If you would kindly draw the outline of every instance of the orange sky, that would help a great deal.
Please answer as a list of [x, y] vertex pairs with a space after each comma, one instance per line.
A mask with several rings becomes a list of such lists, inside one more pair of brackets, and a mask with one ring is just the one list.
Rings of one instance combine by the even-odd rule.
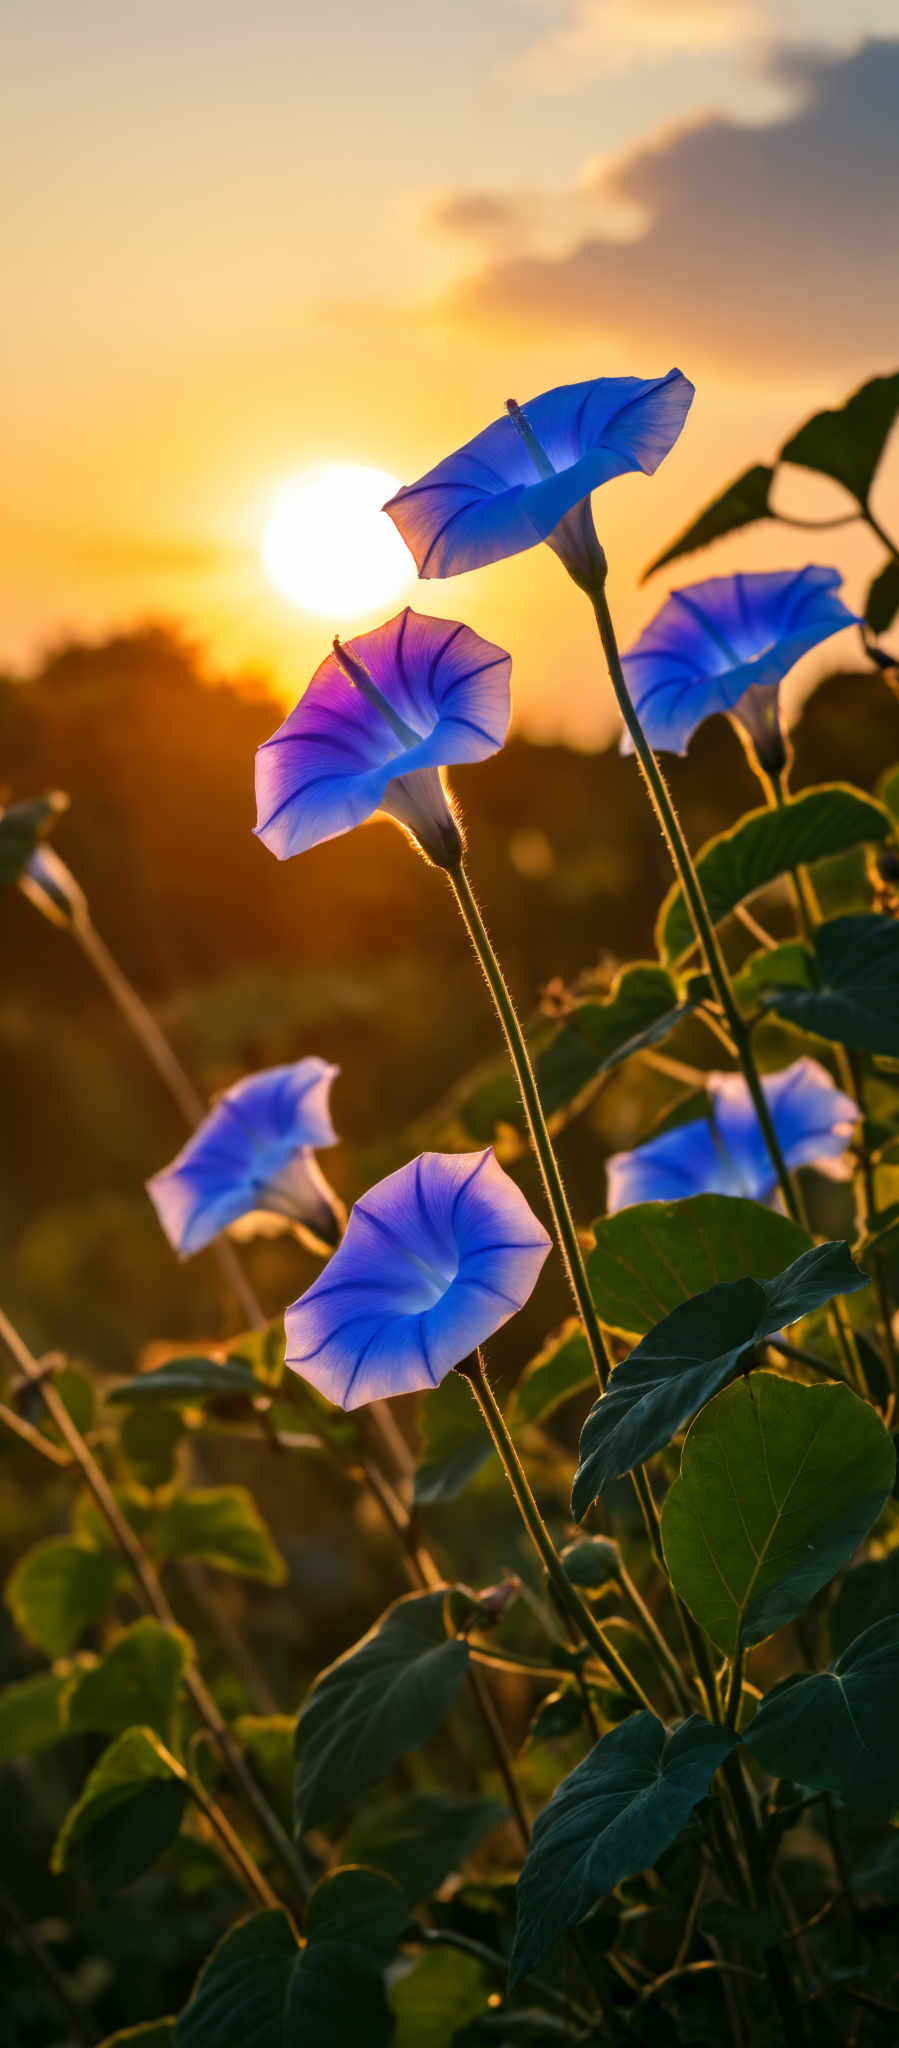
[[[895, 275], [899, 41], [864, 42], [897, 28], [895, 0], [858, 0], [849, 35], [832, 0], [645, 0], [468, 0], [422, 8], [410, 0], [336, 0], [314, 24], [286, 0], [121, 6], [113, 0], [33, 0], [0, 30], [7, 97], [0, 156], [8, 207], [0, 248], [6, 291], [0, 660], [23, 669], [66, 632], [98, 634], [152, 615], [181, 619], [227, 670], [266, 666], [285, 697], [300, 689], [338, 626], [357, 632], [377, 616], [330, 622], [307, 617], [273, 591], [259, 563], [260, 534], [279, 483], [319, 462], [369, 463], [408, 481], [496, 414], [505, 398], [595, 374], [661, 374], [677, 361], [699, 388], [684, 437], [655, 479], [623, 478], [596, 500], [621, 633], [630, 638], [668, 587], [636, 588], [638, 569], [720, 483], [752, 459], [770, 457], [788, 427], [874, 371], [894, 368], [899, 292]], [[519, 713], [533, 731], [591, 742], [610, 728], [589, 614], [547, 550], [414, 595], [419, 608], [462, 618], [513, 651]], [[695, 572], [809, 559], [808, 537], [765, 528], [696, 560]], [[827, 539], [857, 599], [877, 550], [852, 532]]]

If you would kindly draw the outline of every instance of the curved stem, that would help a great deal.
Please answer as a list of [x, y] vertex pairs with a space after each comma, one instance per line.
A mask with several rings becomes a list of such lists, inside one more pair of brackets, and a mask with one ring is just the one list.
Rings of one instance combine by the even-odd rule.
[[562, 1608], [588, 1646], [612, 1674], [619, 1685], [638, 1706], [653, 1711], [651, 1703], [581, 1598], [565, 1571], [539, 1509], [500, 1407], [491, 1388], [480, 1352], [454, 1368], [468, 1381], [501, 1460], [523, 1521], [546, 1570], [548, 1578]]
[[531, 1139], [538, 1162], [575, 1302], [583, 1321], [600, 1387], [606, 1386], [610, 1367], [580, 1245], [540, 1099], [537, 1083], [521, 1024], [462, 862], [447, 874], [497, 1012], [520, 1089]]
[[873, 533], [881, 542], [895, 559], [899, 559], [899, 546], [889, 535], [866, 505], [861, 515]]

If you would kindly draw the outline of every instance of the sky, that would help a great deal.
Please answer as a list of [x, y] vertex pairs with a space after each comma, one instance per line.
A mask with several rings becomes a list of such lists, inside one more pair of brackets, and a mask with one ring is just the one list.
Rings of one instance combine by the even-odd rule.
[[[677, 363], [698, 386], [686, 432], [655, 478], [621, 478], [595, 504], [621, 639], [632, 639], [669, 588], [664, 576], [641, 588], [639, 570], [718, 487], [753, 460], [769, 460], [793, 425], [899, 358], [899, 0], [571, 0], [333, 0], [323, 9], [288, 0], [29, 0], [0, 24], [3, 333], [5, 487], [0, 502], [0, 664], [23, 673], [68, 634], [98, 637], [152, 618], [179, 621], [227, 674], [266, 673], [285, 702], [300, 692], [338, 626], [349, 634], [379, 622], [377, 610], [344, 621], [308, 615], [274, 589], [260, 560], [261, 539], [279, 487], [319, 465], [361, 463], [409, 482], [498, 414], [505, 399], [594, 375], [659, 375]], [[587, 608], [546, 549], [466, 577], [410, 590], [417, 608], [463, 619], [513, 652], [517, 717], [533, 734], [589, 745], [608, 736], [613, 718]], [[689, 563], [677, 578], [809, 560], [809, 535], [765, 526]], [[856, 602], [879, 559], [874, 543], [855, 529], [825, 538]], [[834, 508], [794, 472], [782, 500], [801, 512]], [[899, 487], [895, 450], [881, 478], [884, 519]]]

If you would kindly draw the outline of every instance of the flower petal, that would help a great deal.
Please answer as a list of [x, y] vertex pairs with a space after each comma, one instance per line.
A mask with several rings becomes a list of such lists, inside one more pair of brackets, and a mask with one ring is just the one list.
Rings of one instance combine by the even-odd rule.
[[606, 1162], [607, 1186], [607, 1212], [611, 1214], [637, 1203], [660, 1200], [674, 1200], [704, 1192], [734, 1192], [729, 1186], [726, 1166], [707, 1119], [698, 1119], [681, 1125], [627, 1152], [612, 1155]]
[[[716, 577], [673, 591], [622, 661], [629, 691], [651, 747], [683, 754], [696, 727], [712, 713], [733, 711], [750, 687], [777, 685], [792, 666], [816, 645], [856, 620], [837, 594], [841, 579], [835, 569], [809, 565], [801, 570]], [[622, 751], [632, 751], [630, 737], [624, 736]]]
[[557, 474], [538, 479], [533, 460], [508, 414], [502, 417], [412, 485], [401, 490], [385, 507], [411, 550], [421, 577], [445, 577], [514, 555], [546, 539], [569, 510], [598, 486], [630, 470], [652, 474], [677, 439], [693, 396], [693, 388], [677, 369], [660, 379], [604, 378], [556, 388], [532, 400], [522, 409]]
[[510, 717], [510, 656], [463, 624], [424, 617], [407, 608], [385, 624], [348, 642], [349, 651], [363, 663], [378, 691], [420, 739], [405, 747], [376, 708], [347, 677], [333, 652], [320, 666], [301, 700], [256, 756], [257, 835], [282, 859], [349, 830], [379, 809], [392, 779], [419, 769], [484, 759], [503, 745]]
[[323, 1219], [323, 1192], [328, 1188], [311, 1157], [312, 1149], [337, 1142], [329, 1111], [329, 1091], [339, 1069], [314, 1056], [274, 1068], [243, 1078], [224, 1093], [170, 1165], [147, 1182], [147, 1189], [169, 1241], [183, 1257], [200, 1250], [240, 1217], [268, 1206], [320, 1231]]
[[352, 1209], [345, 1237], [324, 1273], [286, 1313], [287, 1364], [336, 1403], [349, 1409], [383, 1396], [432, 1387], [519, 1308], [531, 1293], [551, 1243], [520, 1191], [489, 1151], [472, 1154], [424, 1154], [377, 1185]]

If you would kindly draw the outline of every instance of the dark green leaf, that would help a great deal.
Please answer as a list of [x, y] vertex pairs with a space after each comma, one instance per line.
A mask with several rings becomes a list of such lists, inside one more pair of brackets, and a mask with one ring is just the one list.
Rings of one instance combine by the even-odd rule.
[[810, 990], [791, 988], [774, 990], [766, 997], [766, 1007], [776, 1015], [817, 1036], [875, 1054], [899, 1058], [899, 924], [875, 913], [841, 916], [819, 926], [815, 933], [815, 964], [818, 986]]
[[867, 1276], [855, 1266], [846, 1243], [837, 1242], [811, 1247], [773, 1281], [745, 1279], [716, 1285], [676, 1308], [612, 1372], [607, 1389], [590, 1411], [583, 1428], [572, 1495], [572, 1512], [579, 1520], [607, 1485], [665, 1446], [735, 1370], [743, 1353], [841, 1293], [853, 1292], [868, 1284]]
[[461, 2028], [487, 2010], [489, 1994], [495, 1988], [481, 1961], [450, 1948], [433, 1948], [418, 1961], [412, 1969], [394, 1984], [390, 1993], [390, 2005], [396, 2020], [393, 2048], [451, 2048]]
[[745, 1946], [762, 1950], [775, 1946], [780, 1939], [783, 1931], [779, 1915], [770, 1909], [753, 1910], [724, 1899], [710, 1901], [702, 1910], [700, 1928], [714, 1939], [740, 1943]]
[[114, 1736], [139, 1721], [167, 1741], [190, 1647], [187, 1638], [148, 1617], [140, 1620], [122, 1633], [99, 1663], [81, 1673], [70, 1687], [65, 1704], [66, 1732], [95, 1732]]
[[618, 973], [608, 997], [581, 1001], [573, 1008], [536, 1059], [536, 1076], [545, 1113], [552, 1117], [568, 1107], [605, 1072], [645, 1046], [658, 1042], [691, 1012], [692, 1005], [682, 1001], [676, 984], [667, 970], [656, 963], [634, 963]]
[[61, 792], [53, 791], [36, 798], [18, 801], [0, 811], [0, 886], [16, 881], [33, 853], [38, 843], [52, 827], [59, 815], [68, 807], [69, 798]]
[[420, 1505], [455, 1499], [492, 1454], [493, 1445], [468, 1385], [460, 1374], [451, 1371], [436, 1390], [428, 1395], [421, 1409], [422, 1455], [415, 1474], [414, 1499]]
[[8, 1686], [0, 1695], [0, 1762], [19, 1756], [36, 1753], [50, 1746], [60, 1739], [64, 1731], [62, 1712], [63, 1695], [71, 1683], [70, 1677], [47, 1671]]
[[641, 581], [645, 581], [661, 567], [685, 554], [694, 552], [729, 534], [767, 517], [769, 494], [774, 474], [773, 468], [756, 464], [747, 470], [710, 503], [690, 526], [644, 571]]
[[811, 949], [804, 941], [790, 940], [772, 948], [762, 948], [748, 956], [733, 981], [734, 992], [741, 1007], [748, 1009], [754, 1008], [766, 990], [774, 986], [812, 988], [815, 984], [814, 961]]
[[609, 1539], [598, 1537], [584, 1537], [566, 1546], [561, 1553], [561, 1559], [568, 1577], [573, 1584], [596, 1590], [620, 1578], [621, 1558], [617, 1543]]
[[410, 1905], [429, 1899], [450, 1873], [460, 1868], [487, 1832], [508, 1818], [508, 1809], [494, 1801], [482, 1799], [465, 1800], [439, 1792], [420, 1791], [366, 1810], [353, 1825], [343, 1843], [342, 1856], [347, 1862], [367, 1865], [386, 1872], [404, 1890]]
[[812, 1246], [808, 1233], [790, 1219], [746, 1198], [709, 1194], [673, 1201], [636, 1204], [594, 1223], [595, 1249], [588, 1255], [587, 1266], [592, 1292], [604, 1325], [625, 1335], [643, 1336], [676, 1307], [719, 1282], [736, 1281], [748, 1274], [759, 1281], [774, 1278]]
[[899, 1612], [899, 1549], [893, 1549], [881, 1558], [865, 1560], [847, 1573], [830, 1609], [828, 1620], [831, 1651], [835, 1654], [843, 1652], [858, 1634], [868, 1629], [877, 1622]]
[[133, 1378], [112, 1390], [107, 1397], [110, 1401], [124, 1403], [197, 1401], [219, 1395], [245, 1394], [249, 1399], [260, 1390], [248, 1363], [238, 1359], [213, 1359], [205, 1356], [188, 1354], [149, 1371], [136, 1374]]
[[574, 1681], [568, 1681], [562, 1687], [546, 1696], [540, 1703], [534, 1714], [528, 1734], [528, 1746], [546, 1741], [562, 1739], [582, 1728], [585, 1711], [583, 1696]]
[[407, 1595], [395, 1603], [363, 1640], [319, 1676], [301, 1711], [297, 1728], [296, 1821], [300, 1831], [351, 1805], [357, 1794], [383, 1777], [400, 1757], [436, 1733], [469, 1663], [469, 1647], [462, 1638], [446, 1636], [444, 1592]]
[[[52, 1385], [70, 1417], [81, 1432], [85, 1433], [92, 1428], [95, 1417], [95, 1397], [93, 1385], [86, 1375], [73, 1369], [68, 1368], [53, 1374]], [[55, 1440], [60, 1441], [59, 1430], [40, 1401], [42, 1425]]]
[[899, 407], [899, 373], [870, 379], [838, 409], [819, 412], [782, 446], [779, 461], [791, 462], [829, 476], [845, 486], [861, 505], [866, 506], [873, 480], [887, 438]]
[[129, 1407], [123, 1419], [119, 1433], [120, 1446], [135, 1479], [150, 1490], [155, 1490], [168, 1484], [175, 1475], [177, 1461], [176, 1454], [184, 1432], [184, 1422], [178, 1410], [162, 1404], [137, 1403]]
[[869, 586], [865, 609], [865, 619], [872, 632], [879, 636], [890, 628], [899, 610], [899, 559], [890, 558]]
[[889, 1495], [895, 1471], [895, 1450], [878, 1414], [843, 1385], [804, 1386], [762, 1371], [718, 1394], [700, 1414], [686, 1438], [680, 1477], [670, 1490], [661, 1515], [665, 1559], [674, 1588], [719, 1648], [732, 1658], [742, 1646], [759, 1642], [801, 1611], [863, 1539]]
[[175, 1774], [150, 1729], [131, 1727], [112, 1743], [89, 1776], [80, 1797], [67, 1816], [53, 1849], [51, 1866], [56, 1873], [73, 1863], [84, 1869], [101, 1899], [108, 1899], [155, 1861], [177, 1835], [189, 1791], [185, 1780]]
[[539, 1962], [559, 1936], [584, 1918], [592, 1905], [625, 1877], [651, 1867], [684, 1826], [697, 1802], [707, 1794], [715, 1770], [735, 1745], [736, 1735], [693, 1714], [670, 1735], [653, 1713], [638, 1712], [596, 1744], [582, 1764], [565, 1778], [537, 1821], [518, 1887], [518, 1919], [509, 1975], [513, 1983]]
[[595, 1369], [580, 1320], [572, 1318], [548, 1340], [543, 1349], [526, 1368], [513, 1391], [509, 1411], [510, 1424], [515, 1428], [543, 1422], [570, 1397], [595, 1384]]
[[788, 1778], [813, 1789], [831, 1791], [848, 1804], [876, 1814], [889, 1815], [899, 1803], [899, 1750], [895, 1738], [895, 1712], [899, 1689], [899, 1614], [877, 1622], [854, 1641], [825, 1673], [787, 1678], [764, 1698], [743, 1739], [771, 1775]]
[[887, 772], [878, 786], [878, 796], [890, 813], [893, 820], [899, 823], [899, 765]]
[[[844, 784], [836, 783], [811, 789], [777, 809], [759, 809], [748, 813], [729, 831], [707, 842], [696, 857], [697, 870], [714, 924], [724, 919], [736, 906], [791, 869], [842, 852], [851, 847], [884, 839], [894, 828], [885, 807]], [[669, 961], [677, 960], [694, 942], [693, 926], [679, 884], [675, 884], [665, 897], [657, 919], [656, 936], [661, 953]]]
[[107, 1611], [124, 1571], [118, 1555], [108, 1549], [89, 1548], [66, 1539], [53, 1539], [37, 1544], [19, 1560], [7, 1583], [5, 1596], [16, 1623], [26, 1638], [51, 1657], [62, 1656], [75, 1644], [87, 1628], [99, 1621]]
[[306, 2042], [312, 2048], [346, 2048], [355, 2041], [369, 2048], [387, 2048], [394, 2026], [383, 1991], [382, 1975], [394, 1954], [409, 1915], [405, 1896], [390, 1880], [371, 1871], [355, 1868], [336, 1871], [316, 1888], [308, 1904], [305, 1948], [299, 1948], [285, 1912], [274, 1910], [257, 1914], [226, 1935], [201, 1973], [192, 1998], [176, 2025], [177, 2048], [282, 2048]]
[[156, 1526], [156, 1547], [161, 1558], [199, 1557], [227, 1572], [259, 1579], [271, 1584], [282, 1584], [287, 1570], [259, 1514], [252, 1496], [244, 1487], [235, 1486], [213, 1488], [179, 1495], [166, 1506]]

